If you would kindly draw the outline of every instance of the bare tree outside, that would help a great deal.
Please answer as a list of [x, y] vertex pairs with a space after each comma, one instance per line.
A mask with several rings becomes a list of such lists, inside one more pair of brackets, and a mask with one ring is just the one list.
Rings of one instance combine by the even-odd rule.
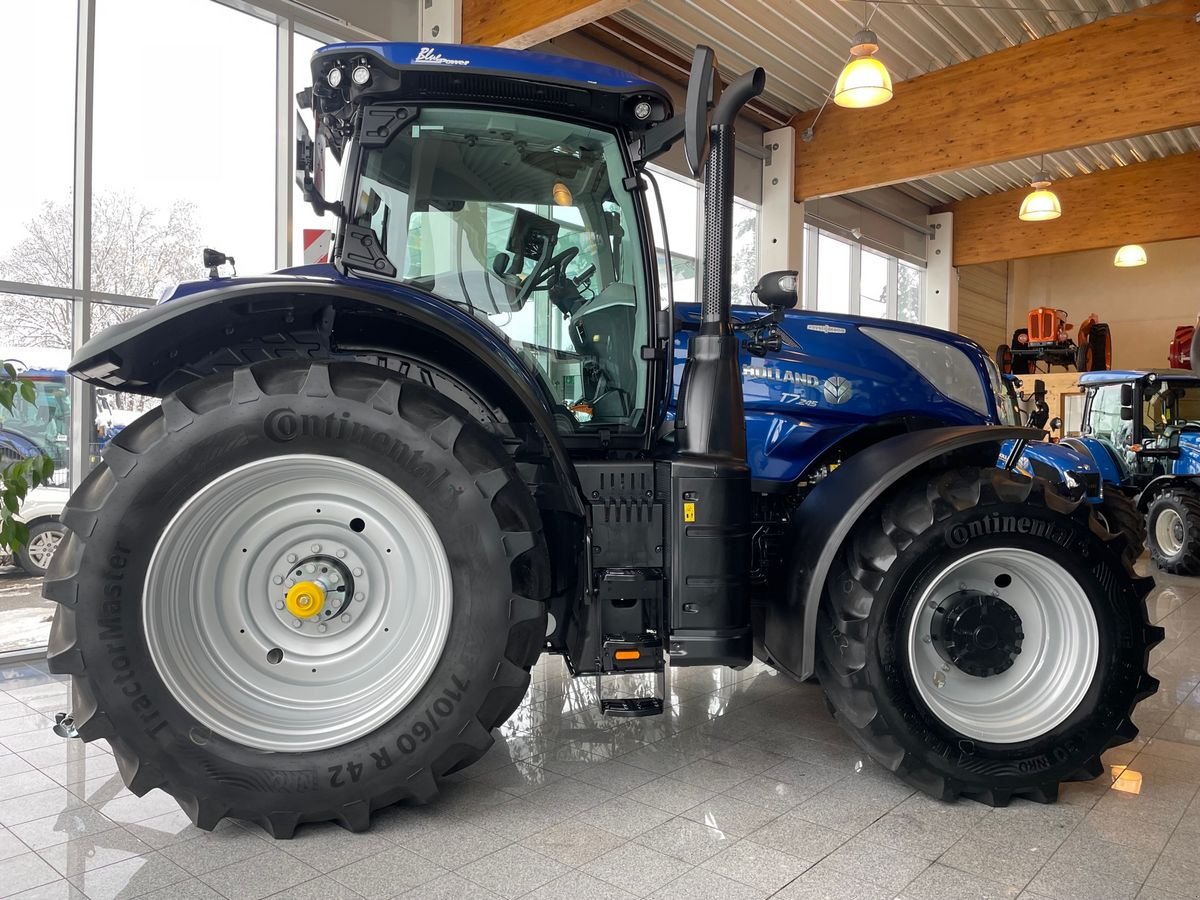
[[[193, 204], [177, 202], [164, 211], [148, 208], [127, 194], [100, 194], [94, 198], [92, 216], [92, 287], [95, 291], [153, 299], [165, 285], [199, 276], [200, 239]], [[0, 263], [0, 280], [49, 285], [67, 285], [72, 282], [73, 210], [70, 198], [61, 202], [47, 201], [25, 225], [25, 235]], [[0, 334], [6, 335], [2, 343], [32, 347], [70, 349], [71, 335], [71, 305], [16, 295], [0, 295]], [[138, 308], [107, 304], [93, 304], [93, 334], [137, 314]]]

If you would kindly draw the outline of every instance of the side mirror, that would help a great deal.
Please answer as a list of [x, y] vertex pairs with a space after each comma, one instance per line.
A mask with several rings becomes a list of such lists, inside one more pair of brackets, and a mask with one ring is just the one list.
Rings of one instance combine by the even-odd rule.
[[328, 202], [323, 195], [324, 183], [324, 146], [319, 132], [316, 140], [313, 139], [302, 117], [297, 111], [295, 121], [296, 137], [295, 181], [304, 199], [311, 204], [317, 214], [322, 215], [327, 211], [331, 211], [340, 218], [343, 214], [342, 203], [338, 201]]
[[709, 112], [715, 100], [714, 89], [716, 78], [715, 54], [711, 48], [701, 45], [695, 50], [688, 82], [685, 105], [684, 150], [687, 163], [694, 176], [699, 177], [707, 154], [709, 135]]
[[1120, 402], [1121, 406], [1120, 415], [1122, 421], [1133, 421], [1134, 417], [1134, 389], [1132, 384], [1128, 383], [1123, 383], [1120, 388]]
[[760, 278], [753, 292], [763, 304], [775, 310], [785, 310], [795, 308], [798, 302], [798, 272], [794, 270], [783, 270], [765, 274]]

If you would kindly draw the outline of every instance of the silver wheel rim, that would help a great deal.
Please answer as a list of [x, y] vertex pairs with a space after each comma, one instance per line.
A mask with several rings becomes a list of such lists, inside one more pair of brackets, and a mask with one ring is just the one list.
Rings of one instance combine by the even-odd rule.
[[[145, 578], [144, 627], [153, 663], [176, 700], [209, 730], [246, 746], [273, 751], [309, 751], [341, 745], [378, 728], [404, 709], [427, 682], [442, 655], [452, 614], [452, 580], [444, 547], [429, 517], [412, 497], [388, 479], [359, 464], [327, 456], [293, 455], [261, 459], [225, 473], [192, 496], [171, 520], [158, 541]], [[294, 616], [287, 593], [298, 584], [295, 603], [324, 596], [315, 615]], [[204, 741], [201, 729], [191, 739]]]
[[1179, 554], [1183, 546], [1183, 539], [1184, 521], [1176, 510], [1169, 508], [1165, 508], [1160, 511], [1155, 520], [1154, 529], [1156, 542], [1164, 556], [1171, 557]]
[[[971, 739], [996, 744], [1018, 743], [1043, 735], [1064, 721], [1079, 706], [1094, 678], [1099, 659], [1099, 637], [1097, 621], [1085, 591], [1060, 564], [1040, 554], [1020, 548], [996, 548], [975, 552], [951, 564], [929, 584], [908, 624], [906, 646], [911, 675], [922, 702], [948, 728]], [[945, 660], [934, 645], [931, 635], [938, 606], [958, 591], [974, 591], [1000, 597], [1019, 615], [1024, 636], [1019, 653], [1008, 670], [986, 677], [970, 675]], [[1011, 580], [1001, 589], [996, 583], [1003, 575]]]
[[64, 534], [61, 530], [52, 529], [39, 532], [31, 537], [26, 547], [26, 552], [30, 561], [35, 567], [43, 571], [48, 569], [53, 555], [62, 541]]

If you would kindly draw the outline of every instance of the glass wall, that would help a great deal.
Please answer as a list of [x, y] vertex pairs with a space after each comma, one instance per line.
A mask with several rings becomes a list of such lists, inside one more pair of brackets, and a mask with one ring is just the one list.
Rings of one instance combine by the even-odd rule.
[[804, 263], [804, 308], [836, 313], [844, 313], [918, 323], [923, 321], [924, 268], [806, 223]]
[[[698, 302], [700, 298], [700, 264], [703, 236], [698, 224], [702, 221], [702, 188], [699, 183], [651, 164], [651, 168], [662, 195], [672, 262], [674, 297], [677, 302]], [[734, 203], [734, 236], [731, 290], [733, 304], [754, 304], [751, 292], [758, 280], [758, 258], [759, 206], [736, 197]], [[665, 296], [666, 288], [666, 265], [659, 219], [652, 200], [651, 217], [658, 251], [659, 281]]]
[[[302, 259], [302, 229], [326, 227], [293, 193], [291, 166], [279, 162], [292, 156], [295, 91], [308, 85], [308, 59], [323, 42], [367, 37], [306, 15], [299, 7], [293, 19], [234, 0], [45, 0], [5, 5], [0, 16], [7, 37], [6, 62], [12, 72], [29, 73], [17, 117], [22, 138], [0, 141], [0, 171], [20, 176], [6, 181], [0, 228], [0, 361], [9, 361], [35, 383], [36, 399], [0, 416], [0, 462], [43, 453], [56, 462], [53, 483], [32, 493], [21, 512], [32, 521], [54, 521], [73, 482], [83, 476], [114, 436], [158, 401], [102, 389], [72, 394], [66, 368], [81, 340], [142, 311], [178, 280], [203, 277], [200, 250], [212, 246], [232, 256], [243, 273], [266, 272]], [[1, 653], [39, 648], [46, 640], [53, 608], [40, 598], [40, 583], [11, 560], [0, 556]], [[76, 97], [91, 97], [90, 131], [77, 129]], [[78, 21], [94, 21], [94, 36], [80, 47]]]

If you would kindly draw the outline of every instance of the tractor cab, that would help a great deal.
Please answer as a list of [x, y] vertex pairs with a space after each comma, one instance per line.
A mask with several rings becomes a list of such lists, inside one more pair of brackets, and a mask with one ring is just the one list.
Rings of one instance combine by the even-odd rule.
[[[646, 436], [654, 415], [651, 364], [661, 328], [644, 192], [638, 176], [644, 136], [671, 119], [671, 101], [659, 87], [606, 67], [492, 48], [337, 44], [318, 50], [312, 61], [313, 87], [299, 96], [318, 124], [315, 140], [301, 136], [299, 182], [316, 209], [333, 211], [339, 219], [333, 262], [345, 275], [415, 288], [461, 308], [503, 338], [537, 381], [559, 432], [574, 436]], [[341, 200], [324, 197], [320, 164], [326, 146], [347, 173]]]
[[1155, 478], [1180, 472], [1180, 467], [1190, 466], [1193, 455], [1200, 457], [1200, 378], [1179, 370], [1158, 370], [1145, 372], [1117, 372], [1086, 374], [1079, 379], [1085, 390], [1084, 434], [1104, 447], [1126, 480], [1140, 488]]

